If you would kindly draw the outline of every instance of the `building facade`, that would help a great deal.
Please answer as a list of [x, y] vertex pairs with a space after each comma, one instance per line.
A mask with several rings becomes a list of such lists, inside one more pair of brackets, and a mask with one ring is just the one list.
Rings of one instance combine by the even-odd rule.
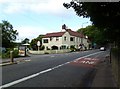
[[70, 29], [63, 29], [64, 31], [52, 33], [47, 33], [42, 39], [42, 45], [46, 46], [45, 47], [45, 50], [56, 49], [60, 50], [63, 49], [68, 49], [72, 46], [73, 46], [77, 49], [79, 49], [82, 45], [82, 48], [86, 48], [85, 47], [88, 49], [89, 48], [89, 44], [88, 40], [83, 34], [73, 31]]

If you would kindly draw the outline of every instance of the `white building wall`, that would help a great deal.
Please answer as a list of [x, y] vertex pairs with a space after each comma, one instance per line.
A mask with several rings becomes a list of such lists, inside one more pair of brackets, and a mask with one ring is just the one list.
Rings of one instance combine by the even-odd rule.
[[[50, 40], [50, 38], [49, 38], [43, 38], [42, 40], [42, 44], [46, 47], [44, 48], [48, 47], [50, 50], [52, 46], [56, 46], [60, 47], [62, 43], [62, 37], [53, 37], [51, 38], [53, 40]], [[48, 43], [43, 43], [43, 41], [44, 39], [48, 39]], [[59, 40], [56, 40], [57, 39]]]
[[84, 38], [83, 41], [84, 46], [88, 48], [87, 49], [89, 48], [89, 42], [88, 44], [87, 39]]
[[[47, 47], [51, 49], [52, 46], [58, 46], [59, 49], [62, 45], [67, 45], [65, 46], [70, 48], [71, 45], [75, 45], [75, 48], [79, 48], [80, 43], [81, 45], [81, 39], [83, 43], [88, 49], [89, 43], [88, 44], [87, 39], [78, 37], [72, 36], [67, 32], [61, 37], [57, 37], [58, 39], [60, 40], [56, 41], [56, 37], [54, 37], [53, 36], [51, 41], [50, 38], [45, 38], [42, 39], [42, 43], [45, 47], [46, 48]], [[48, 43], [43, 43], [43, 41], [44, 39], [48, 39]], [[70, 37], [74, 37], [74, 41], [70, 41]], [[66, 36], [66, 40], [65, 42], [65, 38]]]
[[[60, 45], [66, 45], [68, 48], [70, 45], [70, 35], [67, 31], [62, 37], [62, 44]], [[66, 41], [65, 39], [66, 36]]]
[[[51, 41], [50, 42], [50, 47], [55, 46], [56, 46], [60, 47], [62, 43], [62, 37], [53, 37]], [[56, 40], [57, 39], [59, 40]]]

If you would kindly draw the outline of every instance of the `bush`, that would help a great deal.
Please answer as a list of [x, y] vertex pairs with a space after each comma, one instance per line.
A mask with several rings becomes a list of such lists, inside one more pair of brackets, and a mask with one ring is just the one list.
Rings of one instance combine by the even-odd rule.
[[10, 58], [10, 51], [12, 51], [13, 50], [13, 58], [14, 57], [18, 57], [18, 55], [19, 51], [17, 50], [15, 50], [8, 48], [7, 47], [7, 51], [4, 53], [2, 53], [2, 57], [3, 59], [6, 58]]
[[14, 50], [13, 53], [13, 57], [18, 57], [19, 56], [18, 53], [19, 55], [19, 50]]
[[47, 52], [43, 53], [46, 54], [50, 54]]
[[2, 57], [3, 59], [6, 58], [10, 58], [10, 51], [5, 52], [7, 53], [2, 53]]
[[70, 48], [71, 52], [75, 51], [76, 50], [74, 45], [71, 45]]
[[44, 50], [45, 48], [44, 44], [43, 46], [40, 47], [40, 50]]

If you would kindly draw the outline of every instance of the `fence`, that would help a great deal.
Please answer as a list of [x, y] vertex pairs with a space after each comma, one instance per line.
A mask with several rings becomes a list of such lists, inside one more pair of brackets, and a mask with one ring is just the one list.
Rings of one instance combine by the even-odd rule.
[[113, 73], [115, 77], [117, 83], [120, 88], [120, 49], [114, 48], [112, 49], [111, 50], [111, 54], [110, 58], [111, 60]]

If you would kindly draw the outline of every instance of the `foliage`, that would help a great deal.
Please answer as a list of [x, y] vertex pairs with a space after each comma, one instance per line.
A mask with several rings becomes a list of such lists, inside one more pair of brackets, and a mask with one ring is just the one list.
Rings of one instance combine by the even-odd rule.
[[13, 56], [14, 58], [20, 56], [18, 55], [19, 51], [18, 50], [14, 50], [11, 48], [7, 48], [7, 51], [4, 53], [2, 53], [2, 57], [3, 59], [6, 58], [10, 58], [10, 51], [13, 51]]
[[71, 7], [73, 8], [78, 16], [82, 16], [88, 18], [90, 17], [90, 19], [96, 27], [101, 28], [102, 28], [102, 30], [104, 31], [104, 35], [105, 34], [107, 39], [109, 39], [112, 43], [113, 41], [116, 42], [118, 44], [120, 44], [120, 36], [119, 38], [120, 30], [120, 24], [119, 26], [120, 20], [120, 2], [80, 2], [80, 0], [73, 0], [69, 3], [65, 3], [63, 4], [67, 9]]
[[71, 52], [75, 51], [76, 49], [75, 50], [75, 45], [71, 45], [70, 48]]
[[19, 56], [18, 53], [19, 55], [19, 50], [14, 50], [13, 52], [13, 56], [14, 58]]
[[45, 48], [45, 46], [43, 44], [40, 48], [40, 50], [44, 50]]
[[29, 43], [29, 39], [27, 38], [26, 38], [20, 43], [24, 44]]
[[30, 45], [33, 50], [37, 50], [37, 40], [36, 39], [32, 39]]
[[102, 35], [104, 34], [103, 30], [102, 30], [98, 28], [93, 25], [89, 25], [91, 26], [87, 26], [86, 28], [77, 29], [79, 30], [76, 32], [81, 32], [89, 37], [88, 39], [93, 43], [91, 44], [97, 43], [95, 44], [102, 45], [106, 45], [108, 41], [105, 36], [106, 35]]
[[32, 39], [30, 45], [33, 50], [37, 50], [38, 49], [37, 45], [37, 41], [40, 41], [40, 45], [41, 43], [40, 48], [41, 50], [44, 49], [42, 45], [42, 41], [43, 35], [40, 35], [36, 38]]
[[15, 41], [18, 34], [17, 30], [13, 30], [13, 26], [7, 21], [5, 21], [3, 20], [1, 24], [0, 22], [0, 30], [2, 30], [2, 35], [1, 33], [2, 37], [2, 47], [9, 48], [15, 47], [13, 46], [15, 45], [13, 41]]

